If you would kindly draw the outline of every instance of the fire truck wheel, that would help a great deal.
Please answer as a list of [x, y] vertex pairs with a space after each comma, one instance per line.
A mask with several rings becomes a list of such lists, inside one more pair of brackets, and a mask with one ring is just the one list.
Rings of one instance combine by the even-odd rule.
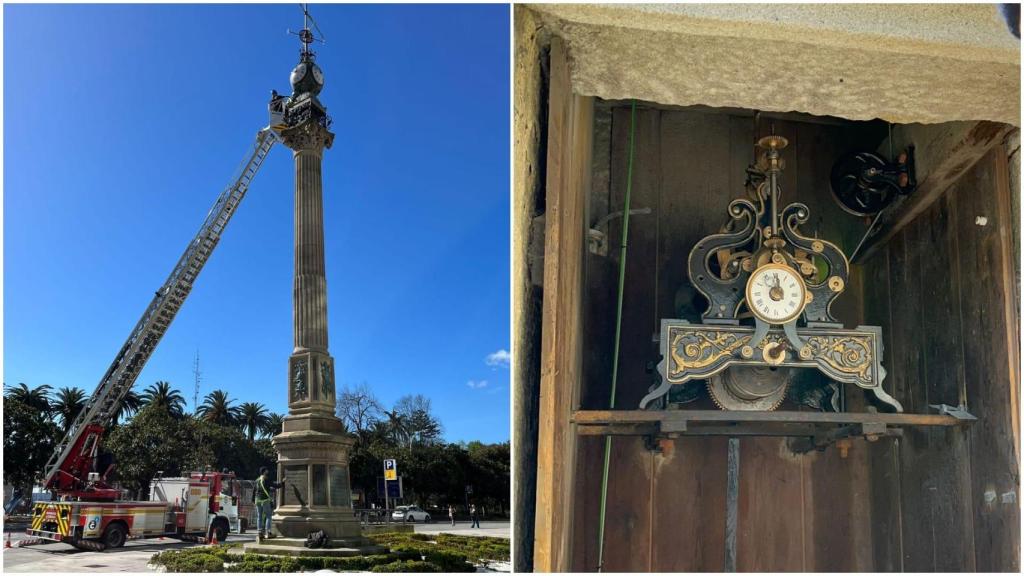
[[127, 530], [124, 524], [120, 522], [110, 523], [104, 532], [103, 539], [104, 544], [109, 548], [118, 548], [123, 546], [127, 538]]

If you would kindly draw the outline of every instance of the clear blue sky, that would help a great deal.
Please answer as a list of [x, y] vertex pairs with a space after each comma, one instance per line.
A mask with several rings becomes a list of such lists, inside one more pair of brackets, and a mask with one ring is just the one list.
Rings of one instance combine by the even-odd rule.
[[[202, 6], [120, 6], [5, 5], [4, 10], [4, 230], [4, 383], [81, 387], [91, 392], [263, 126], [271, 88], [290, 94], [289, 73], [298, 60], [299, 41], [285, 30], [302, 28], [298, 5]], [[335, 144], [324, 156], [324, 209], [330, 343], [339, 385], [366, 382], [388, 406], [407, 392], [430, 397], [449, 441], [506, 441], [510, 435], [508, 366], [487, 364], [488, 355], [509, 348], [509, 10], [507, 6], [311, 6], [311, 10], [328, 42], [315, 48], [327, 82], [320, 97], [334, 119]], [[273, 150], [185, 304], [136, 384], [136, 389], [167, 379], [192, 402], [192, 360], [199, 350], [203, 395], [218, 387], [240, 401], [259, 401], [276, 411], [286, 412], [287, 359], [292, 349], [293, 168], [290, 152], [280, 145]]]

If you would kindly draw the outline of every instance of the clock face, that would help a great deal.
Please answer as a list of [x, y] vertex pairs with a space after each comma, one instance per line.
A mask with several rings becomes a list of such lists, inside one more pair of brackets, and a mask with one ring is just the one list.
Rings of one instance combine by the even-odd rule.
[[806, 304], [806, 286], [795, 270], [786, 265], [773, 263], [762, 266], [751, 274], [746, 287], [746, 298], [748, 307], [755, 316], [771, 324], [785, 324], [797, 318], [802, 312]]
[[318, 66], [313, 65], [312, 69], [314, 78], [317, 83], [321, 85], [324, 83], [324, 78], [322, 72]]
[[299, 82], [303, 78], [304, 78], [307, 72], [307, 67], [306, 63], [300, 63], [293, 71], [291, 75], [290, 81], [293, 85]]

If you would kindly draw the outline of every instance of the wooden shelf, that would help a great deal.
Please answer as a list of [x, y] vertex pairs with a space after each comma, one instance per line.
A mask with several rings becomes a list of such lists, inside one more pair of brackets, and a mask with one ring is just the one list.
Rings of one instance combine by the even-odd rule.
[[935, 426], [944, 427], [961, 426], [972, 422], [949, 415], [937, 414], [876, 413], [834, 413], [810, 411], [773, 411], [767, 412], [747, 411], [693, 410], [580, 410], [574, 412], [571, 420], [580, 436], [618, 435], [623, 436], [773, 436], [808, 437], [815, 446], [823, 446], [842, 438], [861, 437], [873, 440], [883, 436], [901, 436], [903, 426]]

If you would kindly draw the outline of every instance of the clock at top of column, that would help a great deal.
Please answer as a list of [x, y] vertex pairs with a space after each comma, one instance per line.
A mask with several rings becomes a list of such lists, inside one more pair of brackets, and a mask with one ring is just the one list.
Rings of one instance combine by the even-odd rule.
[[293, 98], [303, 94], [308, 93], [315, 96], [319, 94], [323, 88], [324, 84], [324, 76], [322, 71], [318, 65], [314, 61], [312, 52], [303, 52], [300, 62], [292, 71], [290, 77], [290, 81], [293, 91]]
[[290, 74], [291, 96], [280, 95], [274, 90], [269, 105], [270, 127], [280, 135], [285, 145], [297, 152], [304, 151], [319, 152], [332, 146], [334, 135], [329, 130], [331, 122], [324, 105], [317, 99], [324, 86], [324, 73], [315, 61], [316, 54], [310, 49], [310, 44], [321, 39], [314, 36], [309, 29], [311, 21], [308, 12], [304, 12], [306, 19], [306, 26], [297, 34], [302, 44], [299, 63], [295, 66]]

